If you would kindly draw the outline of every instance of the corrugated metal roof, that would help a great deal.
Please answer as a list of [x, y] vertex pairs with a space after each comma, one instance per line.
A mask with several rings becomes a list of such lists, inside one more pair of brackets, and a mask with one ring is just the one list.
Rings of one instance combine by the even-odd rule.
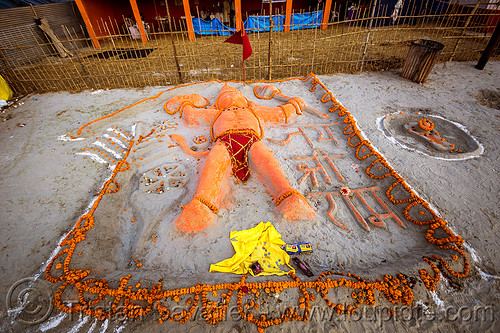
[[52, 3], [65, 2], [74, 1], [72, 0], [0, 0], [0, 9], [12, 8], [17, 7], [33, 5], [47, 4]]
[[[38, 26], [36, 25], [34, 15], [30, 7], [19, 7], [0, 10], [0, 47], [9, 66], [15, 67], [35, 62], [42, 58], [53, 55], [57, 55], [55, 50], [50, 46], [50, 42]], [[65, 47], [71, 50], [75, 48], [86, 44], [85, 40], [78, 40], [84, 37], [80, 22], [78, 21], [76, 5], [73, 1], [72, 2], [57, 3], [38, 5], [35, 8], [37, 15], [47, 19], [53, 31], [63, 43]], [[68, 38], [73, 41], [67, 42]], [[2, 65], [3, 61], [0, 65], [0, 71]]]

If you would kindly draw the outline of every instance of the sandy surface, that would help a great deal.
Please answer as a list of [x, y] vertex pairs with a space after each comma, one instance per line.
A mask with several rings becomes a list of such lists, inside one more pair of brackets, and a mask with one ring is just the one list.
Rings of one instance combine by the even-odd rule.
[[[116, 164], [128, 142], [155, 129], [155, 136], [135, 147], [128, 158], [131, 169], [116, 176], [120, 191], [104, 197], [95, 214], [96, 223], [76, 252], [83, 252], [71, 261], [76, 267], [91, 268], [94, 277], [117, 281], [120, 276], [133, 273], [132, 283], [152, 284], [162, 277], [167, 288], [192, 286], [198, 282], [213, 283], [239, 280], [237, 276], [207, 272], [210, 264], [231, 257], [234, 252], [229, 241], [229, 231], [251, 228], [261, 221], [271, 221], [286, 242], [311, 241], [315, 253], [304, 258], [317, 274], [330, 268], [352, 272], [371, 280], [399, 272], [414, 276], [423, 265], [421, 256], [437, 253], [435, 248], [424, 239], [424, 230], [404, 220], [399, 207], [386, 203], [395, 216], [383, 220], [382, 228], [356, 220], [338, 192], [342, 186], [362, 190], [368, 202], [380, 213], [385, 213], [374, 195], [385, 198], [384, 191], [372, 187], [387, 188], [388, 183], [375, 181], [365, 174], [366, 164], [356, 159], [335, 117], [324, 119], [306, 113], [291, 125], [271, 124], [265, 127], [264, 143], [274, 154], [291, 184], [306, 196], [319, 214], [314, 221], [291, 223], [283, 220], [259, 179], [252, 177], [247, 184], [232, 184], [215, 226], [193, 236], [179, 234], [171, 223], [192, 197], [204, 162], [186, 155], [168, 139], [168, 134], [181, 134], [189, 143], [197, 135], [211, 136], [208, 128], [188, 128], [178, 117], [165, 114], [162, 104], [172, 96], [197, 92], [213, 103], [222, 84], [214, 82], [172, 90], [92, 125], [89, 131], [84, 130], [79, 140], [61, 140], [66, 133], [75, 132], [83, 124], [165, 90], [161, 87], [138, 90], [89, 91], [78, 94], [60, 93], [26, 96], [17, 108], [11, 107], [4, 112], [0, 138], [2, 149], [2, 187], [0, 217], [3, 226], [0, 240], [2, 259], [1, 300], [8, 298], [8, 289], [20, 279], [41, 274], [61, 239], [87, 209]], [[378, 330], [497, 330], [496, 317], [483, 320], [452, 315], [481, 307], [497, 312], [500, 265], [497, 222], [499, 214], [498, 140], [500, 111], [484, 105], [475, 96], [496, 96], [482, 91], [500, 91], [500, 62], [490, 62], [483, 71], [475, 70], [472, 63], [456, 63], [436, 65], [426, 83], [419, 85], [401, 78], [396, 71], [350, 75], [319, 76], [320, 80], [353, 115], [364, 134], [391, 165], [449, 224], [453, 231], [464, 238], [472, 268], [459, 291], [442, 282], [433, 296], [420, 285], [415, 288], [414, 307], [445, 315], [432, 319], [421, 315], [411, 320], [384, 320], [367, 312], [370, 307], [360, 309], [361, 318], [312, 319], [305, 323], [286, 323], [269, 330], [314, 329], [318, 331], [351, 330], [355, 331]], [[388, 137], [383, 119], [401, 113], [410, 116], [440, 117], [458, 124], [478, 142], [484, 151], [466, 159], [446, 160], [415, 151]], [[244, 322], [228, 320], [213, 327], [198, 319], [183, 325], [165, 323], [161, 327], [152, 316], [135, 322], [111, 321], [99, 322], [93, 318], [64, 315], [55, 309], [49, 319], [40, 325], [26, 326], [9, 317], [4, 303], [2, 329], [41, 331], [100, 331], [145, 329], [158, 331], [167, 328], [178, 330], [254, 331], [256, 326]], [[319, 101], [321, 94], [309, 92], [310, 85], [295, 80], [276, 84], [286, 95], [302, 97], [310, 107], [326, 113], [328, 108]], [[329, 154], [338, 174], [325, 162], [326, 175], [318, 173], [318, 185], [298, 167], [300, 163], [315, 166], [309, 157]], [[157, 188], [144, 185], [145, 177], [153, 178], [152, 169], [172, 170], [161, 179], [166, 185], [163, 193], [147, 193]], [[275, 106], [279, 102], [260, 100], [253, 96], [253, 85], [232, 84], [252, 100], [263, 105]], [[330, 193], [336, 204], [335, 217], [347, 230], [334, 223], [327, 213], [332, 207], [325, 193]], [[108, 156], [93, 157], [93, 148], [105, 150]], [[297, 132], [285, 146], [276, 143]], [[361, 213], [367, 222], [370, 212], [362, 209]], [[122, 140], [113, 146], [107, 138]], [[325, 303], [315, 302], [319, 309]]]

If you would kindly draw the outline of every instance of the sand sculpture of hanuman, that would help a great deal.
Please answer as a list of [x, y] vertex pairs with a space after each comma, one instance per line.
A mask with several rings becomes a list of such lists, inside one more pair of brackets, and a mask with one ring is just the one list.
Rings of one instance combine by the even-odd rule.
[[296, 97], [277, 107], [265, 107], [248, 100], [240, 91], [226, 84], [222, 87], [214, 105], [208, 108], [209, 100], [197, 94], [181, 95], [171, 98], [166, 104], [166, 111], [171, 114], [179, 112], [189, 126], [210, 126], [213, 145], [210, 151], [201, 153], [190, 150], [182, 137], [174, 134], [170, 136], [187, 153], [196, 157], [207, 156], [194, 198], [185, 207], [175, 223], [178, 229], [187, 232], [196, 232], [202, 230], [214, 222], [221, 203], [229, 187], [229, 180], [231, 173], [239, 180], [246, 181], [250, 176], [250, 171], [257, 176], [266, 187], [278, 209], [282, 212], [284, 218], [291, 221], [298, 220], [311, 219], [315, 217], [315, 212], [303, 196], [290, 185], [276, 159], [260, 140], [263, 136], [262, 122], [287, 123], [292, 121], [300, 115], [305, 104], [301, 98]]

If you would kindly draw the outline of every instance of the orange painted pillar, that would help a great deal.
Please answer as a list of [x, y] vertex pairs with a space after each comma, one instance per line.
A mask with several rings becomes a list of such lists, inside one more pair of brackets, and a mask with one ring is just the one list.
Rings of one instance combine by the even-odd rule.
[[286, 11], [285, 22], [285, 26], [284, 31], [290, 31], [291, 18], [292, 6], [293, 0], [287, 0], [286, 3]]
[[90, 37], [94, 46], [94, 47], [99, 48], [100, 46], [99, 41], [98, 43], [97, 37], [94, 31], [91, 23], [83, 3], [82, 0], [75, 0], [76, 3], [81, 15], [83, 19]]
[[147, 42], [147, 37], [142, 20], [140, 16], [139, 10], [137, 5], [136, 0], [129, 0], [133, 11], [134, 17], [138, 27], [141, 37], [141, 38], [144, 43]]
[[235, 14], [236, 30], [241, 30], [242, 28], [242, 19], [241, 4], [241, 0], [235, 0]]
[[326, 29], [327, 28], [327, 24], [329, 21], [330, 14], [331, 8], [332, 0], [326, 0], [322, 21], [322, 29]]
[[188, 30], [188, 36], [189, 40], [193, 40], [195, 39], [194, 28], [193, 26], [191, 13], [190, 11], [189, 0], [183, 0], [183, 5], [185, 14], [186, 22]]

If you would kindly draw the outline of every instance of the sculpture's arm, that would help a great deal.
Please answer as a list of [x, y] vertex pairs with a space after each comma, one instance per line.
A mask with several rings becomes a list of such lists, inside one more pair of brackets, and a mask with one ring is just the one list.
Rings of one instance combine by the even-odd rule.
[[297, 117], [297, 116], [302, 114], [302, 110], [305, 105], [305, 103], [301, 97], [295, 97], [290, 100], [286, 103], [277, 107], [272, 107], [260, 106], [256, 104], [251, 103], [252, 108], [256, 113], [260, 120], [264, 122], [273, 122], [288, 123], [294, 121]]
[[193, 125], [200, 126], [210, 126], [213, 120], [218, 114], [219, 110], [214, 108], [202, 109], [196, 108], [190, 105], [183, 106], [183, 113], [182, 115], [188, 125], [193, 126]]
[[206, 98], [198, 94], [190, 94], [188, 95], [181, 95], [175, 96], [170, 99], [164, 104], [164, 108], [167, 113], [171, 115], [178, 113], [184, 118], [188, 125], [202, 125], [200, 126], [210, 125], [214, 117], [216, 117], [218, 110], [211, 108], [204, 109], [209, 105], [209, 100]]

